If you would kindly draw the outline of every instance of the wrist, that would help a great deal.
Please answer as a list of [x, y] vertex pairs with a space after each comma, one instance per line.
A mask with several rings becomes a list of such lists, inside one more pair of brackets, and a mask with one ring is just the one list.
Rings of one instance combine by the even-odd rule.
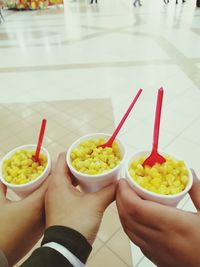
[[92, 246], [93, 243], [95, 239], [96, 235], [96, 232], [94, 235], [93, 231], [88, 231], [88, 225], [82, 224], [72, 221], [66, 221], [68, 222], [63, 221], [63, 223], [60, 219], [59, 223], [55, 221], [51, 221], [51, 223], [48, 223], [47, 221], [46, 228], [47, 229], [48, 229], [55, 226], [60, 226], [66, 228], [72, 229], [80, 234], [86, 239], [88, 243]]
[[92, 249], [91, 245], [90, 245], [86, 239], [82, 234], [71, 228], [63, 226], [55, 226], [57, 225], [49, 227], [45, 230], [44, 237], [42, 241], [42, 245], [52, 242], [58, 243], [66, 248], [73, 254], [82, 262], [85, 263], [87, 260]]

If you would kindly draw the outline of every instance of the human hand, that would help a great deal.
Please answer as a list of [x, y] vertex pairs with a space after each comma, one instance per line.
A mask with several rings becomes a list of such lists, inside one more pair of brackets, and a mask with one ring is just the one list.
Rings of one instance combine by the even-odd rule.
[[46, 224], [46, 228], [55, 225], [60, 225], [64, 226], [69, 227], [81, 233], [87, 240], [91, 245], [94, 241], [100, 225], [103, 214], [108, 205], [114, 200], [115, 196], [116, 184], [113, 184], [105, 188], [98, 192], [94, 193], [88, 193], [80, 192], [77, 188], [73, 186], [72, 182], [73, 182], [68, 169], [66, 165], [66, 159], [65, 161], [66, 153], [60, 154], [55, 167], [52, 171], [51, 179], [49, 185], [45, 200]]
[[19, 260], [32, 248], [42, 235], [44, 228], [45, 224], [44, 215], [44, 197], [47, 187], [48, 181], [45, 181], [39, 188], [24, 199], [14, 202], [6, 199], [6, 188], [0, 181], [0, 248], [5, 254], [9, 263], [12, 266]]
[[184, 267], [195, 267], [200, 266], [200, 255], [198, 252], [200, 245], [200, 188], [200, 181], [197, 181], [194, 171], [193, 174], [195, 180], [190, 193], [192, 200], [197, 209], [197, 213], [193, 213], [179, 210], [179, 209], [162, 205], [157, 203], [141, 199], [134, 191], [125, 180], [121, 180], [118, 187], [116, 200], [119, 214], [124, 230], [131, 240], [141, 249], [145, 256], [146, 256], [159, 267], [175, 267], [179, 266]]

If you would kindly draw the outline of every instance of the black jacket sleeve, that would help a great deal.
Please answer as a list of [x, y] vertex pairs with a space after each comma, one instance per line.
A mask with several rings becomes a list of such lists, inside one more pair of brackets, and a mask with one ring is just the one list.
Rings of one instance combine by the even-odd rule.
[[0, 251], [0, 267], [9, 267], [7, 259], [3, 251], [1, 249]]
[[[83, 236], [78, 232], [70, 228], [62, 226], [52, 226], [45, 231], [43, 240], [42, 241], [42, 245], [51, 242], [55, 242], [65, 247], [73, 254], [82, 262], [85, 263], [92, 249], [91, 245], [87, 241], [84, 236]], [[71, 263], [60, 253], [52, 248], [46, 247], [40, 247], [34, 251], [30, 257], [20, 266], [23, 267], [73, 267]]]

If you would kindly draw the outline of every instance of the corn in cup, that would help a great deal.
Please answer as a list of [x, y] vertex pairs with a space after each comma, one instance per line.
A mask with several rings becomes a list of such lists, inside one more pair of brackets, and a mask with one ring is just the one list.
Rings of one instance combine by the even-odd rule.
[[138, 159], [133, 161], [130, 165], [129, 169], [129, 173], [136, 183], [147, 190], [152, 192], [164, 195], [173, 195], [179, 193], [183, 191], [187, 185], [189, 180], [189, 172], [185, 164], [182, 160], [176, 160], [170, 156], [165, 156], [166, 162], [162, 164], [156, 164], [152, 167], [142, 165], [146, 158], [147, 157], [143, 156]]
[[103, 173], [110, 170], [114, 168], [119, 164], [121, 160], [121, 156], [120, 151], [118, 145], [114, 142], [112, 146], [112, 148], [108, 147], [104, 148], [98, 148], [96, 147], [103, 144], [107, 141], [103, 138], [100, 138], [96, 140], [90, 139], [86, 141], [79, 144], [76, 148], [71, 151], [71, 156], [70, 154], [71, 162], [72, 166], [78, 171], [82, 173], [91, 175]]
[[15, 152], [12, 156], [4, 161], [3, 166], [3, 173], [5, 181], [12, 184], [26, 184], [34, 180], [42, 174], [46, 167], [47, 163], [47, 157], [43, 154], [41, 153], [39, 157], [39, 163], [32, 160], [32, 157], [35, 153], [35, 151], [22, 150], [18, 150], [20, 151]]

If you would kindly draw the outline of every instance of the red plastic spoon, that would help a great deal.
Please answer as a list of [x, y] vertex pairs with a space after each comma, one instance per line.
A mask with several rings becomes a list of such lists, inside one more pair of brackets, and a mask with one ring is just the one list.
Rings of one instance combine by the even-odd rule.
[[42, 122], [39, 136], [37, 146], [35, 155], [32, 156], [32, 160], [36, 162], [39, 162], [40, 164], [39, 160], [39, 156], [43, 140], [45, 130], [47, 121], [46, 119], [43, 119]]
[[158, 91], [157, 99], [157, 103], [155, 117], [154, 127], [153, 142], [152, 151], [149, 157], [144, 161], [143, 166], [147, 165], [151, 167], [155, 164], [158, 163], [162, 164], [163, 163], [166, 161], [165, 158], [158, 153], [158, 145], [159, 135], [160, 123], [162, 104], [163, 94], [164, 92], [162, 86]]
[[127, 118], [132, 109], [139, 97], [142, 92], [142, 89], [140, 89], [136, 95], [128, 109], [123, 117], [120, 122], [113, 134], [108, 141], [104, 144], [97, 146], [97, 148], [103, 147], [102, 148], [108, 147], [112, 147], [112, 145], [116, 137], [120, 130]]

